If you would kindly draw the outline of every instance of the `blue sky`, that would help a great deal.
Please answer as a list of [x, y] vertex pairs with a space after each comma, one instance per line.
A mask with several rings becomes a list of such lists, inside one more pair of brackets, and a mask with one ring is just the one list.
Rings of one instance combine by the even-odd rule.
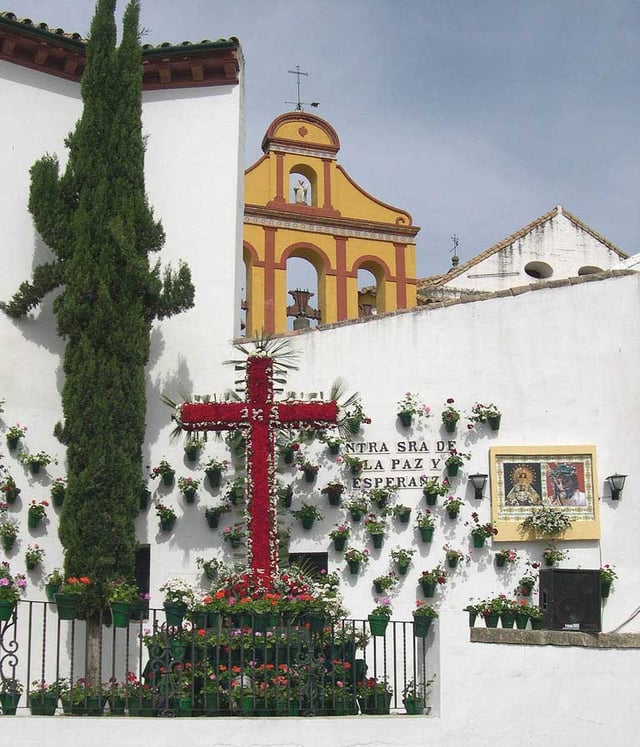
[[[458, 252], [463, 262], [560, 203], [630, 255], [640, 250], [640, 140], [638, 136], [640, 75], [640, 4], [635, 0], [311, 0], [142, 0], [142, 22], [148, 43], [192, 41], [232, 36], [240, 38], [246, 62], [247, 166], [260, 157], [260, 142], [272, 118], [291, 108], [283, 102], [296, 100], [295, 77], [286, 73], [297, 65], [310, 74], [302, 83], [302, 100], [321, 102], [316, 112], [335, 126], [341, 140], [340, 162], [362, 187], [380, 199], [409, 211], [422, 230], [418, 237], [418, 276], [443, 272], [449, 265], [452, 233], [460, 238]], [[85, 35], [93, 12], [94, 0], [6, 0], [5, 10]]]

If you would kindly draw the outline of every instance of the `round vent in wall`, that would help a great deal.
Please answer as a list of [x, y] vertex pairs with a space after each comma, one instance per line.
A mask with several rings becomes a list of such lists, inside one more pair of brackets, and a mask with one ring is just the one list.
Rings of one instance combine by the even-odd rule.
[[547, 263], [540, 261], [535, 261], [527, 264], [524, 269], [526, 274], [535, 279], [546, 279], [552, 276], [554, 270]]
[[604, 272], [603, 269], [596, 266], [584, 266], [578, 269], [578, 276], [596, 274]]

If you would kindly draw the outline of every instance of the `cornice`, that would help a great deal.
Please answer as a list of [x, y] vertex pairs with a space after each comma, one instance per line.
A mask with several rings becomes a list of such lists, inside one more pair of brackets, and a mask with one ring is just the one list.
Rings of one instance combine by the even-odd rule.
[[416, 226], [393, 226], [389, 224], [345, 218], [331, 218], [320, 216], [315, 217], [306, 216], [302, 219], [283, 210], [275, 211], [260, 206], [245, 204], [244, 223], [258, 225], [317, 233], [337, 235], [349, 238], [360, 238], [406, 244], [412, 243], [420, 228]]
[[[206, 86], [233, 85], [238, 83], [242, 57], [238, 39], [212, 41], [205, 41], [198, 44], [184, 43], [178, 46], [166, 43], [156, 47], [147, 46], [143, 48], [143, 90], [151, 90]], [[86, 41], [78, 34], [67, 34], [61, 29], [51, 29], [45, 24], [34, 25], [29, 19], [18, 20], [12, 13], [0, 14], [0, 59], [61, 78], [80, 83], [86, 62]]]

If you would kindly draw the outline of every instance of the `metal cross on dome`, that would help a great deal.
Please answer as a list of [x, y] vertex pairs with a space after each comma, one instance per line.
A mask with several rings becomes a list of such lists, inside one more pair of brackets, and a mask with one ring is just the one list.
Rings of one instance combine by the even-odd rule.
[[187, 403], [181, 405], [179, 421], [184, 431], [219, 431], [242, 429], [246, 434], [247, 464], [248, 562], [251, 570], [272, 579], [278, 569], [276, 496], [275, 491], [275, 465], [276, 433], [279, 429], [307, 427], [320, 428], [335, 424], [337, 420], [338, 406], [336, 401], [287, 401], [275, 402], [273, 398], [273, 358], [262, 355], [250, 355], [247, 360], [246, 377], [246, 401]]

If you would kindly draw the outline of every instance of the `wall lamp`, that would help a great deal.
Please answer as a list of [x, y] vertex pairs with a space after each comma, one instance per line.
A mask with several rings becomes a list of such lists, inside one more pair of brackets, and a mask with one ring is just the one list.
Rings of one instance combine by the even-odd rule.
[[469, 475], [469, 479], [473, 485], [474, 491], [474, 496], [477, 501], [483, 498], [483, 492], [487, 481], [488, 475], [478, 473]]
[[615, 473], [615, 474], [607, 477], [606, 481], [609, 486], [611, 493], [611, 500], [619, 500], [621, 494], [624, 487], [625, 482], [627, 475]]

